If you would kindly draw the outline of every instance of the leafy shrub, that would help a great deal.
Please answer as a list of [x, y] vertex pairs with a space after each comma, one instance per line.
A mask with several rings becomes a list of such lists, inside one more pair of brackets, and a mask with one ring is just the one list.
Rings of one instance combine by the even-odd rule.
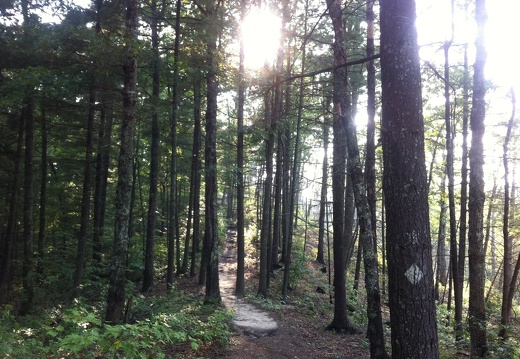
[[44, 343], [38, 334], [39, 334], [34, 325], [36, 321], [28, 322], [27, 325], [22, 326], [17, 322], [16, 318], [12, 313], [12, 307], [6, 306], [2, 308], [0, 316], [0, 357], [5, 358], [13, 357], [14, 358], [30, 358], [35, 357], [35, 353], [39, 354], [38, 356], [43, 357], [49, 352], [49, 348], [45, 347]]
[[[163, 358], [165, 348], [188, 342], [194, 350], [211, 343], [226, 344], [231, 335], [228, 325], [231, 315], [223, 309], [208, 308], [177, 293], [175, 298], [168, 296], [163, 299], [151, 299], [153, 309], [139, 313], [142, 318], [131, 324], [110, 325], [103, 322], [100, 308], [86, 305], [78, 301], [72, 306], [66, 309], [56, 308], [27, 323], [19, 324], [10, 312], [10, 308], [4, 308], [0, 318], [0, 357], [53, 357], [81, 358], [88, 357], [138, 358]], [[140, 308], [146, 307], [145, 298], [141, 297], [137, 303]], [[180, 298], [180, 302], [175, 300]]]
[[287, 307], [287, 305], [282, 303], [281, 301], [272, 299], [273, 298], [265, 298], [261, 296], [253, 295], [249, 295], [245, 297], [249, 301], [257, 305], [261, 308], [268, 311], [279, 312], [283, 312]]
[[289, 277], [289, 284], [291, 288], [295, 288], [298, 284], [306, 275], [308, 271], [306, 266], [307, 260], [305, 255], [302, 251], [298, 251], [292, 254], [293, 258], [291, 263]]
[[488, 357], [491, 359], [495, 358], [498, 359], [515, 359], [520, 358], [520, 341], [512, 335], [506, 340], [498, 336], [498, 330], [488, 330], [488, 338], [489, 352]]
[[458, 350], [467, 348], [469, 344], [468, 331], [463, 331], [461, 341], [462, 342], [456, 343], [455, 336], [455, 331], [454, 310], [448, 310], [446, 304], [439, 304], [437, 307], [437, 314], [439, 346], [440, 356], [442, 358], [451, 358], [456, 357]]

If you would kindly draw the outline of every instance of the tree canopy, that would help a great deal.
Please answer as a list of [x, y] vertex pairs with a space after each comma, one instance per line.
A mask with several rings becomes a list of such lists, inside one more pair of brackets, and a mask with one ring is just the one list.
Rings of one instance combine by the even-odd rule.
[[[515, 90], [520, 82], [517, 69], [502, 57], [518, 24], [496, 4], [484, 1], [339, 1], [327, 0], [219, 1], [95, 0], [91, 1], [11, 0], [0, 3], [0, 209], [0, 309], [0, 336], [17, 338], [0, 345], [1, 354], [74, 355], [124, 352], [111, 339], [134, 332], [159, 337], [167, 325], [175, 328], [168, 341], [190, 341], [195, 350], [206, 342], [202, 332], [214, 325], [227, 341], [227, 316], [221, 309], [220, 266], [225, 245], [236, 240], [236, 296], [245, 300], [304, 306], [299, 287], [311, 290], [306, 296], [322, 306], [323, 327], [338, 332], [367, 333], [371, 358], [410, 357], [435, 358], [469, 352], [472, 357], [518, 355], [518, 323], [513, 315], [519, 304], [520, 249], [517, 237], [517, 164], [519, 149]], [[72, 322], [81, 322], [83, 317], [102, 339], [98, 346], [72, 346]], [[23, 328], [41, 313], [59, 313], [63, 321], [41, 323], [33, 346]], [[192, 297], [199, 307], [189, 307], [178, 287], [190, 282], [204, 295]], [[156, 312], [141, 309], [152, 298], [175, 298]], [[191, 317], [201, 318], [199, 327], [186, 329]], [[160, 320], [165, 307], [180, 315]], [[16, 340], [24, 341], [26, 347], [14, 348]], [[110, 339], [110, 330], [121, 330]]]

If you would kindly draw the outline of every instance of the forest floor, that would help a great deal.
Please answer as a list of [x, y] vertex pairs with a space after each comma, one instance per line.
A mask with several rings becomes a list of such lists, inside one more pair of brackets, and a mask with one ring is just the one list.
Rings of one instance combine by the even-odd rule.
[[[245, 301], [252, 309], [251, 316], [257, 316], [259, 310], [276, 322], [278, 328], [267, 333], [259, 334], [235, 325], [230, 342], [226, 347], [212, 347], [199, 350], [193, 357], [190, 352], [180, 356], [186, 358], [206, 358], [211, 359], [218, 358], [241, 359], [257, 358], [261, 359], [294, 358], [347, 358], [358, 359], [369, 358], [368, 342], [363, 334], [357, 335], [349, 335], [326, 331], [324, 327], [332, 321], [331, 311], [325, 313], [315, 301], [318, 295], [323, 297], [318, 300], [329, 303], [328, 295], [316, 293], [314, 289], [306, 288], [302, 286], [292, 291], [291, 295], [286, 304], [279, 304], [263, 305], [262, 308], [246, 297]], [[236, 273], [236, 239], [233, 231], [229, 230], [227, 239], [223, 247], [220, 266], [221, 293], [223, 297], [223, 303], [237, 300], [231, 297]], [[258, 280], [254, 266], [246, 265], [246, 292], [251, 292], [256, 288]], [[200, 290], [200, 286], [195, 286], [194, 279], [189, 282], [187, 278], [178, 283], [183, 290]], [[239, 316], [247, 316], [247, 309], [242, 308]], [[316, 263], [314, 270], [318, 273], [321, 266]]]

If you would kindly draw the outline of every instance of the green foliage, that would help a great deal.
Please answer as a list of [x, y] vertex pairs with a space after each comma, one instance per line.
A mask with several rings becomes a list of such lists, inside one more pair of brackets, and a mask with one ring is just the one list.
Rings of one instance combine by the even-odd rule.
[[347, 305], [349, 309], [349, 318], [356, 327], [362, 328], [366, 327], [368, 323], [366, 303], [365, 292], [364, 290], [360, 292], [353, 290], [349, 290], [347, 297]]
[[[305, 291], [305, 295], [295, 296], [294, 303], [299, 309], [298, 311], [305, 315], [309, 316], [309, 320], [314, 321], [318, 318], [323, 319], [325, 315], [328, 319], [333, 310], [333, 304], [331, 303], [328, 295], [315, 291], [312, 287]], [[323, 287], [327, 287], [325, 284]]]
[[455, 338], [455, 332], [454, 310], [448, 310], [446, 304], [439, 304], [437, 307], [437, 313], [439, 349], [441, 358], [451, 358], [455, 357], [459, 349], [464, 349], [469, 347], [469, 332], [462, 332], [462, 337], [459, 343], [456, 343]]
[[63, 357], [72, 358], [95, 357], [134, 358], [163, 358], [167, 347], [187, 343], [195, 350], [212, 343], [223, 345], [227, 342], [231, 334], [227, 327], [231, 315], [226, 310], [205, 306], [177, 292], [175, 297], [152, 298], [148, 301], [144, 296], [135, 298], [135, 321], [130, 324], [111, 325], [104, 323], [101, 317], [103, 313], [102, 308], [87, 305], [78, 301], [68, 308], [56, 308], [38, 317], [25, 318], [25, 322], [21, 325], [11, 313], [11, 307], [5, 307], [0, 318], [0, 356], [25, 357]]
[[283, 304], [282, 302], [278, 300], [274, 300], [271, 298], [267, 298], [260, 296], [251, 295], [246, 297], [248, 301], [250, 301], [257, 305], [261, 308], [268, 311], [279, 312], [283, 312], [287, 305]]
[[295, 288], [298, 284], [298, 282], [308, 276], [307, 262], [306, 254], [302, 251], [298, 251], [292, 254], [292, 258], [289, 276], [289, 284], [291, 288]]
[[[519, 339], [514, 332], [509, 332], [510, 335], [506, 341], [498, 335], [501, 326], [496, 323], [500, 323], [500, 310], [498, 296], [495, 300], [491, 300], [487, 303], [488, 307], [487, 313], [488, 317], [487, 329], [488, 335], [488, 358], [512, 359], [520, 357], [520, 343]], [[453, 310], [448, 310], [445, 304], [439, 304], [437, 307], [438, 331], [440, 357], [447, 359], [457, 357], [458, 353], [469, 351], [470, 340], [466, 322], [462, 332], [460, 341], [456, 344], [455, 333], [455, 329], [454, 314]]]
[[498, 330], [488, 331], [488, 337], [489, 353], [488, 358], [493, 359], [493, 358], [500, 359], [513, 359], [520, 358], [520, 340], [519, 340], [513, 336], [511, 336], [506, 340], [498, 336]]
[[227, 237], [227, 233], [228, 225], [231, 224], [229, 220], [224, 217], [226, 216], [219, 214], [217, 219], [218, 223], [218, 239], [219, 243], [223, 243], [226, 239]]

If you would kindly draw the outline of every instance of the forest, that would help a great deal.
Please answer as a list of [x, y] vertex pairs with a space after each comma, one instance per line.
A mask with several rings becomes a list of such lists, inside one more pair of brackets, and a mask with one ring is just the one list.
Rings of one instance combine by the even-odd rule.
[[[520, 358], [520, 241], [518, 235], [518, 119], [515, 91], [520, 83], [519, 70], [512, 64], [519, 59], [511, 39], [519, 32], [517, 4], [500, 5], [484, 0], [80, 0], [4, 0], [0, 2], [0, 346], [0, 356], [8, 358], [286, 358], [287, 345], [301, 346], [292, 358]], [[273, 315], [282, 326], [265, 345], [279, 347], [262, 357], [258, 339], [247, 339], [232, 326], [233, 311], [223, 306], [223, 275], [231, 267], [233, 296]]]

